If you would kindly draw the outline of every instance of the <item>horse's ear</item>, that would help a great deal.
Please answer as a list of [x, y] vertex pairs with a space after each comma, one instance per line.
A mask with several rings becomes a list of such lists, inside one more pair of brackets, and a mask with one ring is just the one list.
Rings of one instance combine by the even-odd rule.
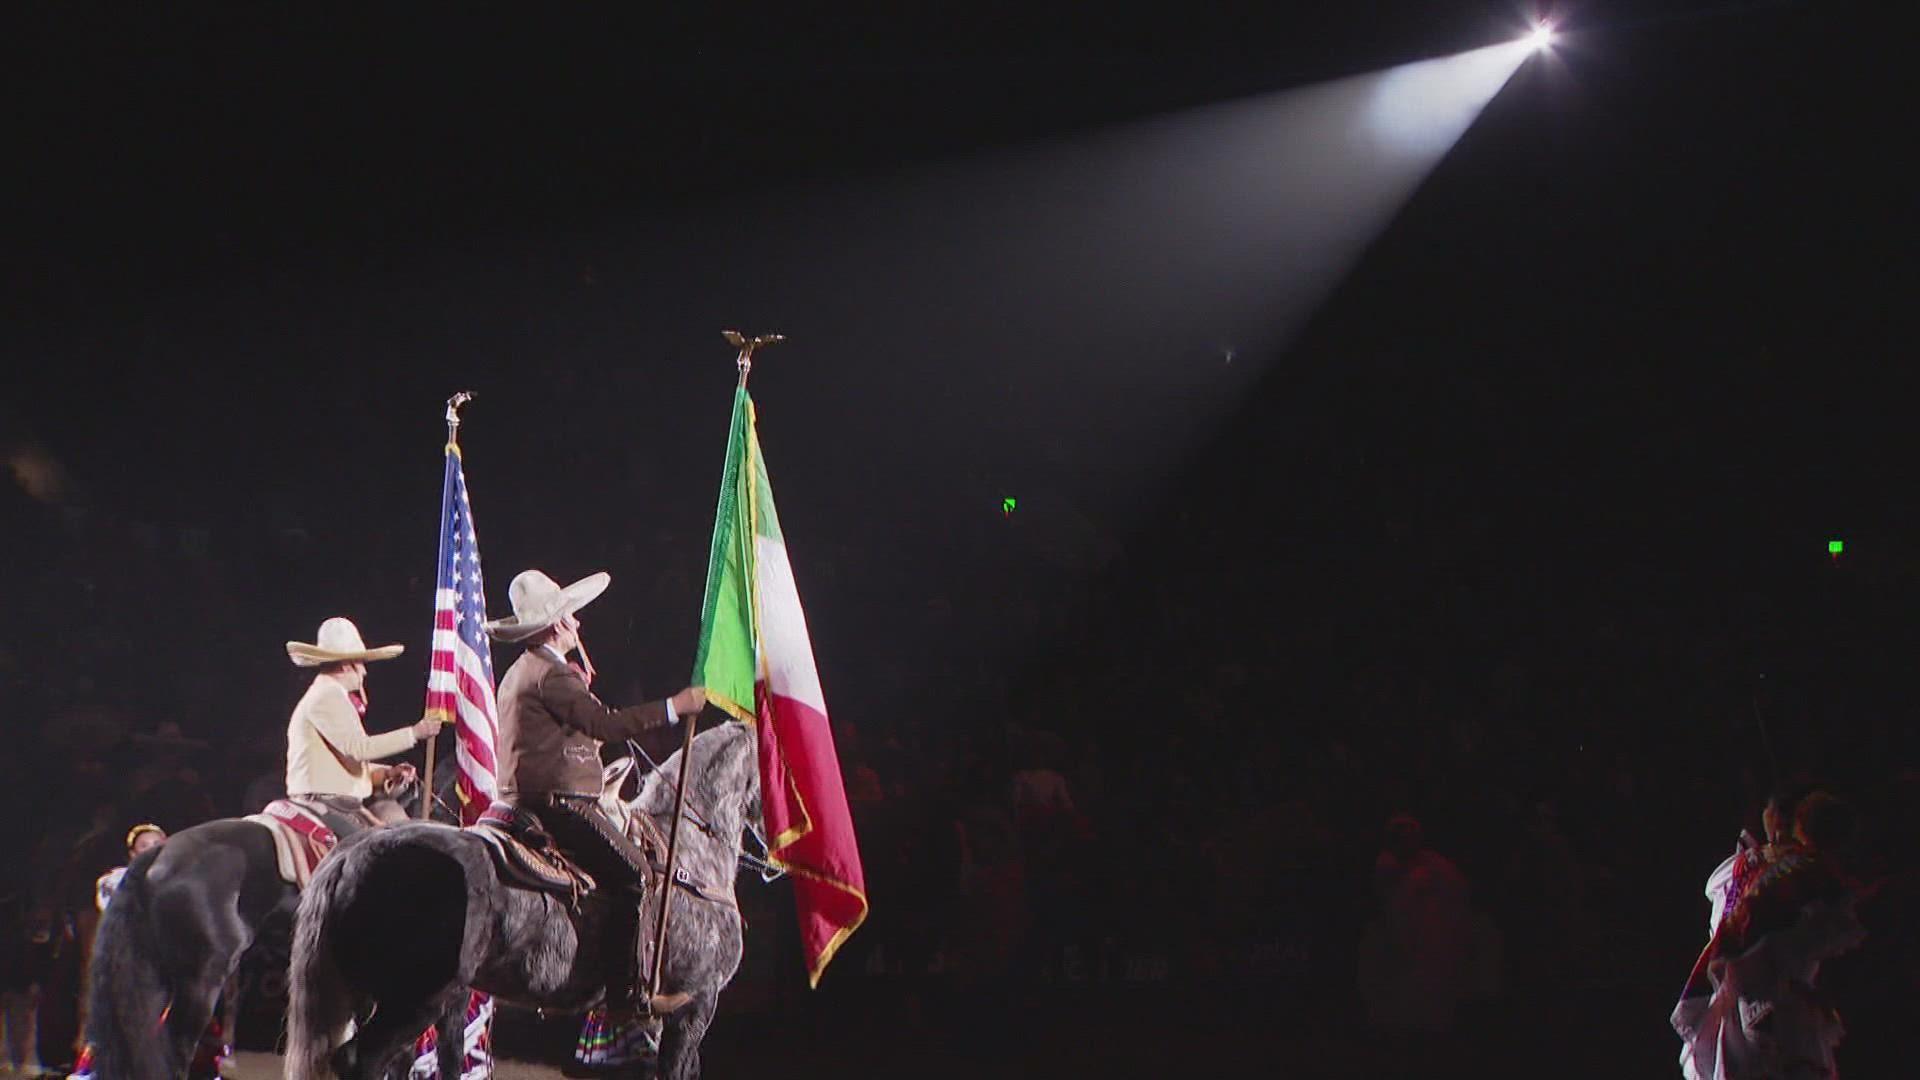
[[635, 762], [633, 756], [622, 756], [603, 767], [603, 794], [618, 799], [620, 790], [628, 776], [632, 773], [635, 767]]
[[367, 800], [369, 803], [382, 800], [390, 801], [407, 813], [418, 805], [418, 800], [423, 797], [423, 785], [417, 776], [407, 780], [385, 792], [377, 792]]

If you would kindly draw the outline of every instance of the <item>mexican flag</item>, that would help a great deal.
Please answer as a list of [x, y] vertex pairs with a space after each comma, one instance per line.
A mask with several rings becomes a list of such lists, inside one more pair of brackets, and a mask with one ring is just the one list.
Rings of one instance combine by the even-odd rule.
[[757, 437], [753, 404], [743, 382], [736, 393], [716, 516], [693, 684], [705, 688], [709, 701], [756, 728], [770, 862], [792, 876], [810, 984], [815, 986], [837, 950], [866, 917], [868, 906], [861, 863], [808, 631]]

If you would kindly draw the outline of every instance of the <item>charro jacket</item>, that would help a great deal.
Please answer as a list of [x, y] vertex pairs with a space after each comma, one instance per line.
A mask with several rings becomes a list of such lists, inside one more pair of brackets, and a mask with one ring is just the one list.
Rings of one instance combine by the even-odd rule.
[[499, 727], [497, 785], [501, 797], [509, 802], [549, 795], [599, 797], [603, 773], [598, 751], [603, 741], [626, 739], [673, 721], [667, 701], [658, 701], [617, 709], [609, 708], [590, 692], [584, 678], [546, 646], [531, 647], [511, 666], [499, 686], [497, 701]]
[[360, 710], [340, 683], [326, 675], [318, 676], [295, 708], [288, 726], [286, 788], [288, 795], [335, 795], [366, 799], [373, 794], [370, 762], [400, 754], [418, 742], [411, 726], [370, 736], [365, 730]]

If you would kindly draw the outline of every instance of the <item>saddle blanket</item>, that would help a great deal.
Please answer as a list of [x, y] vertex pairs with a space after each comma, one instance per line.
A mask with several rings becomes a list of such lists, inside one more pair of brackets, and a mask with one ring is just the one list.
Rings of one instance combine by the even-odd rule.
[[316, 812], [288, 799], [279, 799], [269, 804], [261, 813], [247, 816], [244, 820], [265, 826], [273, 838], [278, 870], [283, 880], [303, 890], [311, 878], [317, 864], [337, 844], [338, 838]]

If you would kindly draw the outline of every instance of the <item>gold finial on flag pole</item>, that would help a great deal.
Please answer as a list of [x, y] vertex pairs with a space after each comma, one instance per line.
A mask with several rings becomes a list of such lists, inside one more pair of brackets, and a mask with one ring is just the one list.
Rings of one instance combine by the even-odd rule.
[[723, 337], [739, 351], [735, 361], [740, 374], [740, 383], [744, 385], [751, 371], [753, 355], [758, 348], [779, 343], [785, 340], [784, 335], [779, 333], [760, 335], [749, 338], [737, 330], [723, 330]]
[[461, 391], [448, 398], [445, 420], [448, 426], [448, 445], [457, 445], [457, 433], [461, 420], [458, 410], [475, 396], [471, 391]]

